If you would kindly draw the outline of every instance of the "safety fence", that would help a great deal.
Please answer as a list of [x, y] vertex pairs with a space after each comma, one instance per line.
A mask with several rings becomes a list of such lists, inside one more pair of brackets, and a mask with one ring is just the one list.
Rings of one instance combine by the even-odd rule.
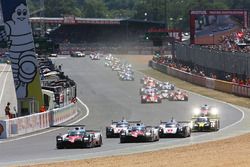
[[0, 139], [5, 139], [10, 137], [14, 137], [20, 135], [26, 134], [32, 132], [44, 129], [54, 125], [57, 125], [63, 122], [65, 122], [73, 118], [77, 113], [77, 107], [76, 103], [72, 103], [62, 108], [53, 109], [42, 113], [39, 113], [12, 119], [0, 120]]
[[210, 88], [211, 89], [218, 90], [224, 92], [233, 94], [244, 97], [250, 97], [250, 86], [242, 85], [230, 82], [219, 80], [201, 76], [195, 75], [191, 73], [186, 72], [163, 64], [159, 64], [153, 61], [150, 61], [149, 64], [152, 68], [162, 72], [181, 79], [188, 82], [204, 87]]
[[229, 73], [235, 73], [241, 75], [245, 75], [249, 77], [250, 77], [250, 58], [249, 53], [235, 52], [223, 51], [210, 49], [208, 48], [203, 48], [199, 46], [191, 45], [186, 45], [178, 43], [175, 44], [176, 50], [176, 59], [179, 60], [186, 62], [193, 63], [191, 64], [202, 66], [202, 67], [212, 69]]

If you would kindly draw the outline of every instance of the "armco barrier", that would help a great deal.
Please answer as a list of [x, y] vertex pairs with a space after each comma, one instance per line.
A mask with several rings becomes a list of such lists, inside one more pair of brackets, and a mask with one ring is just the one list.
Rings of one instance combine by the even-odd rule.
[[250, 87], [248, 86], [242, 86], [238, 84], [233, 84], [232, 88], [232, 92], [237, 95], [246, 97], [250, 97]]
[[215, 80], [215, 90], [218, 90], [229, 93], [233, 93], [232, 90], [232, 83], [230, 82], [219, 80]]
[[0, 139], [5, 139], [11, 137], [13, 137], [36, 131], [50, 127], [52, 125], [56, 125], [66, 121], [70, 119], [76, 115], [77, 113], [77, 105], [73, 103], [70, 104], [62, 108], [55, 109], [41, 113], [38, 113], [26, 116], [11, 119], [1, 120], [0, 121]]
[[77, 112], [77, 110], [76, 106], [72, 103], [71, 104], [62, 108], [55, 109], [51, 110], [53, 111], [52, 114], [52, 121], [53, 125], [57, 125], [61, 123], [69, 120], [75, 116], [76, 116]]
[[211, 78], [206, 78], [205, 88], [206, 87], [211, 89], [215, 89], [215, 79]]
[[192, 83], [196, 84], [197, 85], [205, 87], [206, 83], [206, 78], [201, 76], [193, 75], [192, 76]]

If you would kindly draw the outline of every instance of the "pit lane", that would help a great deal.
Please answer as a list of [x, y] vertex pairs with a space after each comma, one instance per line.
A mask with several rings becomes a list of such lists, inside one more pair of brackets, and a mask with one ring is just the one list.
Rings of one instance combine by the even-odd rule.
[[[141, 72], [135, 74], [136, 80], [133, 82], [120, 81], [116, 73], [105, 67], [103, 60], [99, 61], [93, 61], [88, 58], [67, 58], [63, 59], [54, 59], [55, 64], [63, 64], [62, 68], [65, 74], [77, 82], [78, 86], [78, 96], [88, 107], [90, 112], [88, 116], [78, 124], [85, 124], [88, 129], [101, 129], [103, 132], [103, 136], [105, 136], [105, 127], [111, 123], [111, 120], [119, 120], [123, 117], [129, 120], [141, 120], [147, 125], [158, 125], [161, 120], [167, 120], [173, 117], [178, 120], [189, 120], [192, 115], [192, 111], [194, 107], [198, 107], [205, 103], [216, 107], [220, 110], [221, 124], [222, 129], [230, 126], [240, 121], [243, 117], [243, 113], [233, 106], [210, 99], [194, 94], [189, 93], [189, 102], [173, 102], [165, 101], [161, 104], [140, 104], [139, 90], [140, 86], [139, 80], [142, 76]], [[124, 153], [140, 152], [141, 151], [158, 149], [168, 147], [180, 146], [186, 144], [192, 144], [198, 142], [210, 140], [216, 140], [218, 136], [225, 136], [223, 130], [216, 133], [192, 133], [192, 137], [184, 139], [180, 138], [160, 139], [160, 141], [155, 143], [136, 143], [120, 144], [118, 139], [107, 139], [104, 137], [103, 146], [99, 148], [89, 149], [73, 149], [57, 150], [55, 146], [56, 142], [54, 137], [59, 133], [65, 133], [67, 129], [60, 129], [40, 135], [20, 140], [0, 144], [0, 166], [41, 162], [46, 163], [44, 162], [72, 159], [87, 158], [100, 156], [113, 155]], [[80, 107], [84, 110], [83, 106]]]

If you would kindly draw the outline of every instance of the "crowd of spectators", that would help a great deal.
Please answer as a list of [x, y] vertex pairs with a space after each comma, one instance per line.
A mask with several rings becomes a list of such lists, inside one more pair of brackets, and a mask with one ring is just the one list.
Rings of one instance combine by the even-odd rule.
[[221, 51], [237, 52], [250, 53], [250, 30], [246, 29], [242, 29], [242, 30], [235, 32], [229, 33], [231, 34], [221, 36], [218, 40], [215, 45], [205, 45], [204, 47], [210, 48], [211, 49], [215, 49]]
[[157, 63], [166, 65], [170, 67], [175, 68], [182, 71], [196, 75], [203, 77], [208, 77], [210, 78], [222, 80], [235, 83], [237, 84], [250, 86], [250, 78], [248, 78], [244, 75], [239, 76], [236, 74], [226, 73], [222, 71], [216, 71], [212, 69], [207, 69], [203, 67], [197, 65], [189, 64], [191, 63], [180, 62], [175, 60], [170, 56], [162, 56], [156, 55], [154, 56], [153, 57], [153, 61], [157, 62]]

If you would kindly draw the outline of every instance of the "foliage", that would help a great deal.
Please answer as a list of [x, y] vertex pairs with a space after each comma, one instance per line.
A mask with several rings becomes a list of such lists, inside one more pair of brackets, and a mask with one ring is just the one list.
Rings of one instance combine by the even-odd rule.
[[[72, 15], [80, 17], [97, 18], [130, 18], [137, 19], [159, 21], [166, 22], [171, 26], [177, 26], [183, 29], [188, 29], [189, 19], [189, 10], [195, 10], [218, 9], [246, 9], [250, 10], [250, 0], [44, 0], [45, 4], [45, 8], [44, 15], [47, 17], [59, 17], [67, 15]], [[31, 13], [36, 10], [40, 8], [40, 1], [36, 0], [27, 0]]]

